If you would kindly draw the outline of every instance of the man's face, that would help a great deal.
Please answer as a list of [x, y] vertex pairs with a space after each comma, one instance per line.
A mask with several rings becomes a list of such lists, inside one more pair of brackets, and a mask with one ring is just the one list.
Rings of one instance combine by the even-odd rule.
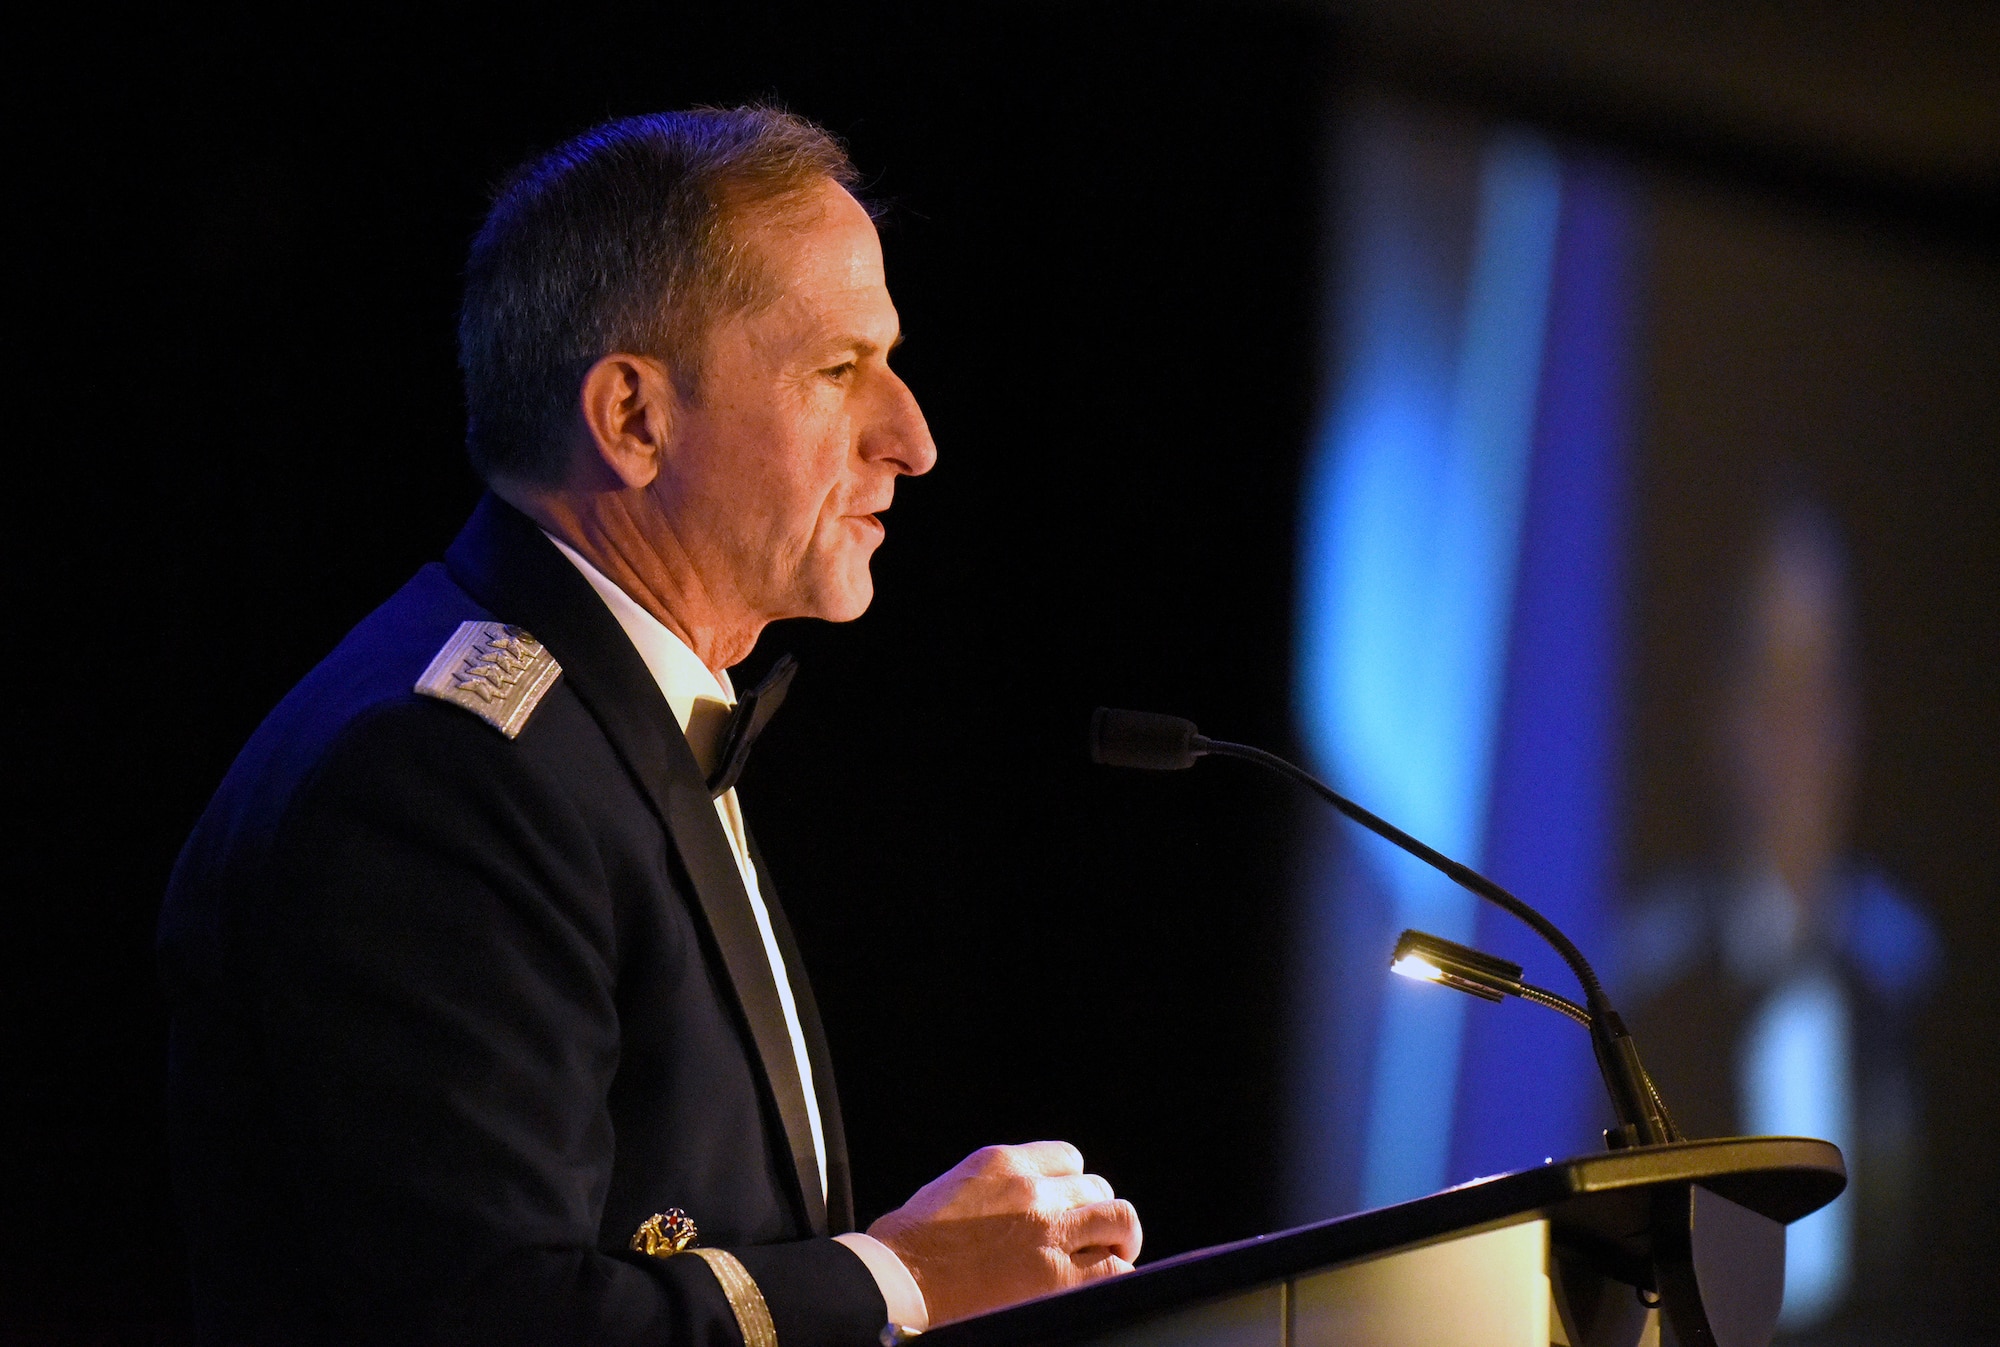
[[857, 201], [828, 181], [817, 189], [804, 212], [744, 222], [743, 238], [760, 259], [777, 299], [764, 307], [723, 320], [713, 329], [697, 400], [680, 402], [661, 472], [650, 488], [707, 582], [736, 592], [710, 596], [768, 621], [803, 615], [842, 622], [861, 615], [873, 597], [869, 560], [885, 534], [878, 515], [890, 506], [897, 476], [928, 472], [937, 456], [924, 418], [911, 392], [887, 363], [901, 327], [888, 293], [876, 229]]

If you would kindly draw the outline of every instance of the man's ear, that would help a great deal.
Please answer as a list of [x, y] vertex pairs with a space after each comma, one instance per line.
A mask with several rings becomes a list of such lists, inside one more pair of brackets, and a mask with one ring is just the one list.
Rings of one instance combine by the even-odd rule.
[[600, 461], [627, 489], [643, 488], [659, 474], [666, 443], [677, 411], [673, 381], [662, 363], [651, 358], [616, 352], [597, 361], [584, 373], [580, 390], [580, 409], [585, 429]]

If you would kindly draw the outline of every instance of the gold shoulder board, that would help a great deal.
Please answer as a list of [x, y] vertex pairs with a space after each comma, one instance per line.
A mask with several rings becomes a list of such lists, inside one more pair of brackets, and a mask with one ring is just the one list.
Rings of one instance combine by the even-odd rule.
[[517, 626], [488, 621], [462, 622], [415, 683], [414, 692], [458, 705], [481, 717], [510, 739], [516, 737], [562, 672], [560, 665], [537, 640]]

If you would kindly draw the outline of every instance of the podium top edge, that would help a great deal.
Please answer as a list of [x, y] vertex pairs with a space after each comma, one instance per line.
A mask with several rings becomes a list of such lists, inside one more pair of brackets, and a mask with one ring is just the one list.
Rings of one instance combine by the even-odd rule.
[[1847, 1175], [1844, 1158], [1836, 1145], [1822, 1140], [1798, 1137], [1756, 1137], [1703, 1139], [1574, 1158], [1559, 1165], [1578, 1194], [1665, 1183], [1694, 1182], [1709, 1187], [1775, 1220], [1788, 1223], [1824, 1206], [1845, 1188]]
[[1841, 1151], [1829, 1142], [1808, 1138], [1755, 1137], [1710, 1139], [1587, 1155], [1468, 1182], [1422, 1198], [1173, 1256], [1127, 1274], [940, 1328], [925, 1336], [943, 1347], [1052, 1346], [1081, 1340], [1177, 1307], [1254, 1288], [1317, 1270], [1405, 1249], [1510, 1220], [1547, 1217], [1558, 1240], [1570, 1225], [1582, 1234], [1611, 1210], [1648, 1201], [1647, 1190], [1696, 1183], [1776, 1221], [1791, 1222], [1831, 1202], [1847, 1185]]

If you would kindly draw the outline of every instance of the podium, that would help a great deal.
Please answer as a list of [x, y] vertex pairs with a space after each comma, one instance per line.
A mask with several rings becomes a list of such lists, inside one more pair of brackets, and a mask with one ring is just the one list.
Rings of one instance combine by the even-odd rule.
[[1843, 1158], [1831, 1143], [1801, 1138], [1743, 1138], [1684, 1142], [1607, 1152], [1474, 1181], [1417, 1200], [1165, 1259], [1121, 1276], [939, 1328], [924, 1336], [924, 1347], [1654, 1347], [1763, 1347], [1772, 1337], [1783, 1293], [1784, 1226], [1828, 1204], [1847, 1185]]

